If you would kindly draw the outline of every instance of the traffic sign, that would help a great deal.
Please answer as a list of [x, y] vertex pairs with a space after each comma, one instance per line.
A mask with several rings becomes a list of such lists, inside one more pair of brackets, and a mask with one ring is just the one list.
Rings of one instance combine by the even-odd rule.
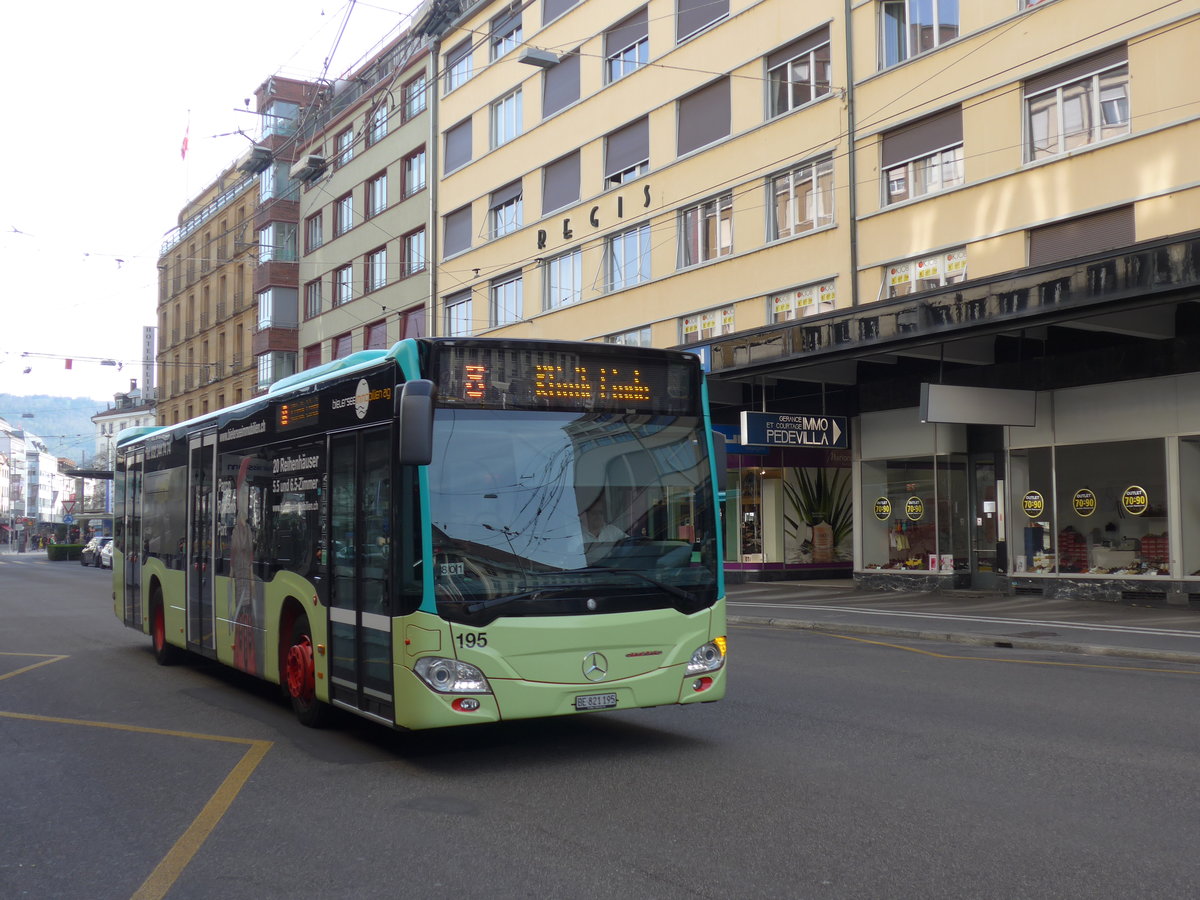
[[69, 514], [65, 514], [63, 517], [63, 523], [67, 525], [73, 525], [75, 520], [73, 515]]

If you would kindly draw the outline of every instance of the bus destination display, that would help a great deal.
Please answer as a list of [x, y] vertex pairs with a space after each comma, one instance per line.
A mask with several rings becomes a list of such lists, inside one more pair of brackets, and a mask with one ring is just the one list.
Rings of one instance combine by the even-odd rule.
[[298, 398], [278, 404], [276, 424], [278, 430], [285, 431], [306, 426], [316, 425], [319, 415], [319, 395], [313, 394], [308, 396]]
[[577, 410], [593, 412], [624, 411], [677, 414], [687, 411], [693, 371], [685, 362], [603, 353], [584, 355], [574, 352], [472, 347], [447, 348], [440, 361], [438, 376], [439, 400], [442, 404], [502, 408]]

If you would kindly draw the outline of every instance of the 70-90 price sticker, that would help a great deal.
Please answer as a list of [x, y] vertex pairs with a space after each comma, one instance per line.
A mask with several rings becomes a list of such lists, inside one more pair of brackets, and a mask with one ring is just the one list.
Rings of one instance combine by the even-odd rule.
[[1072, 505], [1076, 514], [1084, 518], [1089, 517], [1094, 514], [1097, 508], [1097, 498], [1094, 492], [1087, 488], [1083, 488], [1076, 491], [1072, 499]]

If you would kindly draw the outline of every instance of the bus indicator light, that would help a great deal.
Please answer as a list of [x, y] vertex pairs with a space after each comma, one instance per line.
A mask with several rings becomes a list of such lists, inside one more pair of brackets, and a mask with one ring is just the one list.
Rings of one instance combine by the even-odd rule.
[[713, 678], [705, 676], [697, 679], [693, 682], [692, 686], [693, 692], [702, 692], [711, 687], [713, 683]]
[[480, 702], [476, 699], [472, 698], [458, 698], [452, 702], [451, 707], [457, 711], [465, 712], [469, 712], [478, 710], [480, 706]]

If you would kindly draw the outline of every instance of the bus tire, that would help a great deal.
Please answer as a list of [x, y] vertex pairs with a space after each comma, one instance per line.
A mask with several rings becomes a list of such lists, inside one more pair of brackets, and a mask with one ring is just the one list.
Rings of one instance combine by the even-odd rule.
[[152, 643], [156, 662], [162, 666], [169, 666], [178, 663], [182, 657], [182, 650], [167, 642], [165, 634], [165, 615], [160, 594], [156, 591], [152, 600], [151, 611], [151, 631]]
[[320, 728], [328, 723], [331, 710], [329, 706], [318, 699], [315, 694], [315, 670], [311, 632], [306, 615], [300, 614], [292, 622], [291, 633], [286, 653], [286, 664], [283, 681], [294, 712], [298, 720], [307, 727]]

